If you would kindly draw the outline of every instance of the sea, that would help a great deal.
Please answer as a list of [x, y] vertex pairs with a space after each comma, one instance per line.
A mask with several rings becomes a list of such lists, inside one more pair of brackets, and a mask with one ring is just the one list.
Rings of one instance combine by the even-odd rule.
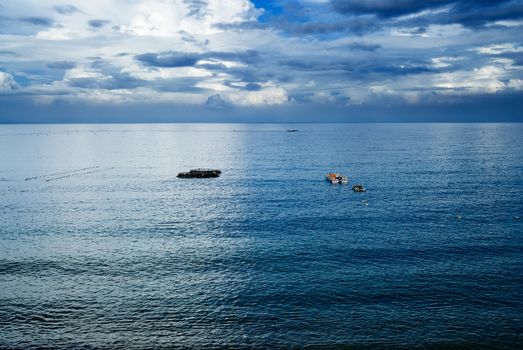
[[[523, 349], [523, 124], [115, 124], [0, 125], [0, 349], [302, 349]], [[194, 168], [215, 168], [223, 170], [219, 179], [179, 179], [176, 174]], [[323, 176], [330, 171], [349, 176], [349, 185], [330, 184]], [[354, 183], [367, 187], [365, 194], [352, 191]]]

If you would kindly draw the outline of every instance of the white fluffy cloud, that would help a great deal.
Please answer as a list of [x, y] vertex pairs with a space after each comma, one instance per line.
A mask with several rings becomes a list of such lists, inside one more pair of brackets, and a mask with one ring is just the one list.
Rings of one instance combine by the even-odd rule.
[[[224, 51], [234, 53], [256, 48], [256, 43], [264, 43], [264, 40], [256, 40], [257, 32], [241, 34], [223, 29], [225, 25], [237, 25], [255, 20], [263, 11], [247, 0], [212, 0], [202, 1], [180, 0], [148, 0], [126, 1], [122, 0], [60, 1], [52, 4], [46, 1], [22, 0], [16, 3], [10, 2], [4, 8], [13, 18], [28, 15], [48, 20], [51, 24], [47, 26], [37, 26], [33, 35], [17, 36], [5, 36], [5, 49], [15, 49], [22, 54], [18, 61], [75, 61], [76, 66], [65, 71], [63, 78], [52, 83], [40, 86], [38, 91], [49, 91], [53, 89], [72, 89], [68, 96], [59, 95], [55, 98], [62, 98], [116, 102], [143, 101], [147, 99], [152, 102], [165, 101], [180, 101], [184, 103], [202, 103], [210, 94], [227, 90], [225, 96], [230, 102], [241, 105], [279, 104], [287, 101], [287, 95], [284, 89], [272, 83], [262, 85], [260, 91], [253, 92], [229, 88], [226, 82], [236, 79], [228, 74], [197, 67], [146, 67], [136, 62], [133, 56], [146, 52], [159, 52], [171, 50], [182, 52]], [[116, 74], [124, 74], [135, 79], [159, 83], [166, 91], [159, 91], [152, 87], [103, 89], [104, 81], [108, 86]], [[178, 79], [209, 78], [194, 86], [202, 90], [198, 93], [177, 91]], [[229, 68], [240, 68], [246, 65], [233, 59], [228, 61], [216, 59], [209, 61], [201, 60], [201, 64], [220, 65]], [[83, 79], [90, 79], [100, 87], [70, 87], [71, 83]], [[14, 80], [6, 73], [2, 74], [2, 90], [15, 86]], [[92, 62], [111, 65], [112, 75]], [[31, 13], [21, 13], [23, 7], [31, 9]], [[267, 36], [276, 35], [268, 31], [265, 40], [269, 40]]]
[[0, 71], [0, 91], [9, 91], [13, 90], [17, 88], [17, 85], [12, 75], [8, 73]]
[[513, 64], [514, 62], [509, 59], [494, 59], [484, 66], [470, 70], [462, 70], [439, 74], [434, 77], [434, 86], [438, 88], [447, 89], [446, 93], [460, 94], [483, 93], [495, 93], [502, 90], [509, 89], [519, 89], [516, 79], [508, 80], [515, 70], [519, 70]]
[[517, 45], [512, 43], [505, 43], [501, 44], [495, 44], [476, 48], [473, 50], [481, 54], [494, 55], [498, 55], [506, 53], [514, 53], [523, 52], [523, 47]]

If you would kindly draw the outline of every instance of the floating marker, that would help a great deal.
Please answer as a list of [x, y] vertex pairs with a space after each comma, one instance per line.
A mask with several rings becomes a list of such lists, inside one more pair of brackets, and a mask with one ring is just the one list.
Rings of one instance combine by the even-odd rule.
[[25, 178], [25, 181], [35, 180], [39, 179], [43, 179], [47, 182], [46, 178], [55, 177], [59, 177], [62, 175], [66, 175], [73, 174], [99, 168], [99, 166], [90, 166], [92, 167], [87, 167], [79, 169], [71, 170], [62, 172], [47, 174], [41, 175]]
[[64, 175], [56, 177], [48, 178], [43, 181], [48, 182], [62, 179], [67, 178], [74, 176], [81, 175], [85, 175], [100, 172], [109, 170], [114, 169], [114, 167], [99, 169], [98, 170], [98, 166], [94, 167], [88, 168], [86, 169], [95, 169], [96, 167], [96, 170], [86, 171], [78, 171]]

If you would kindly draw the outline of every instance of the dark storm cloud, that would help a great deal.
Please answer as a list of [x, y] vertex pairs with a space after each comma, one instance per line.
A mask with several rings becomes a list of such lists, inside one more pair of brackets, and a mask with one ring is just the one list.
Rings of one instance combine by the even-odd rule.
[[349, 31], [349, 26], [347, 22], [327, 23], [316, 23], [313, 22], [309, 23], [305, 23], [293, 24], [287, 23], [279, 26], [279, 28], [290, 32], [294, 34], [303, 35], [317, 35], [333, 33]]
[[216, 24], [216, 26], [223, 30], [276, 29], [288, 35], [299, 36], [326, 36], [345, 33], [349, 33], [360, 35], [377, 30], [381, 28], [381, 23], [372, 15], [364, 16], [351, 17], [350, 20], [341, 16], [324, 4], [302, 3], [295, 1], [282, 1], [260, 2], [254, 1], [259, 8], [264, 8], [265, 12], [261, 16], [258, 21], [251, 21], [239, 23]]
[[54, 61], [56, 62], [51, 62], [47, 63], [46, 67], [53, 69], [63, 69], [63, 70], [75, 68], [76, 67], [76, 63], [72, 61]]
[[438, 70], [432, 67], [427, 64], [410, 64], [412, 63], [388, 65], [381, 63], [372, 64], [360, 67], [356, 70], [356, 72], [363, 75], [363, 77], [368, 74], [381, 74], [389, 76], [400, 76], [418, 74], [434, 72], [438, 72]]
[[146, 53], [134, 56], [136, 57], [134, 58], [144, 65], [148, 66], [169, 68], [172, 67], [182, 67], [193, 66], [201, 59], [201, 55], [196, 53], [188, 53], [173, 51], [166, 51], [168, 52], [156, 53]]
[[335, 11], [347, 15], [359, 15], [372, 14], [382, 18], [389, 18], [414, 13], [429, 8], [438, 7], [443, 5], [447, 5], [455, 1], [443, 0], [397, 0], [393, 1], [389, 0], [331, 0], [331, 4]]
[[330, 73], [335, 74], [341, 74], [346, 78], [361, 81], [368, 81], [370, 77], [374, 77], [379, 76], [384, 78], [437, 72], [444, 71], [444, 69], [436, 69], [428, 62], [421, 60], [407, 60], [403, 58], [390, 58], [388, 63], [375, 59], [370, 62], [367, 60], [342, 61], [344, 60], [326, 60], [328, 61], [313, 60], [291, 59], [278, 62], [282, 65], [295, 72], [321, 73], [326, 74]]
[[248, 83], [244, 88], [245, 90], [250, 91], [260, 91], [262, 88], [263, 87], [259, 84], [253, 83]]
[[97, 29], [102, 27], [110, 23], [110, 21], [108, 20], [99, 19], [95, 19], [93, 20], [89, 20], [88, 23], [89, 27]]
[[519, 18], [523, 17], [523, 2], [519, 0], [429, 0], [422, 1], [416, 0], [399, 0], [395, 1], [385, 0], [331, 0], [331, 5], [334, 10], [341, 14], [351, 16], [372, 15], [382, 19], [391, 19], [410, 14], [417, 13], [424, 10], [433, 10], [448, 6], [448, 12], [442, 13], [430, 14], [423, 18], [414, 20], [414, 22], [419, 21], [442, 24], [458, 23], [469, 27], [480, 26], [493, 21]]
[[353, 44], [349, 44], [346, 46], [349, 50], [356, 51], [362, 51], [373, 52], [381, 48], [381, 45], [370, 44], [360, 43], [351, 43]]
[[25, 23], [28, 23], [36, 26], [49, 27], [53, 26], [55, 22], [51, 19], [46, 17], [31, 16], [29, 17], [23, 17], [18, 20]]
[[223, 60], [240, 62], [250, 64], [259, 60], [259, 55], [258, 51], [252, 50], [241, 52], [213, 52], [213, 51], [205, 53], [187, 53], [175, 51], [169, 51], [158, 53], [146, 53], [135, 56], [135, 59], [147, 66], [170, 68], [179, 67], [195, 66], [200, 60]]
[[225, 71], [228, 69], [224, 64], [220, 63], [206, 63], [202, 64], [198, 64], [197, 66], [198, 68], [202, 68], [211, 71]]
[[[466, 1], [458, 3], [450, 14], [448, 19], [448, 23], [459, 23], [469, 27], [481, 26], [487, 23], [501, 20], [516, 19], [523, 18], [523, 1], [480, 1], [478, 5], [473, 1]], [[445, 16], [441, 16], [441, 22], [445, 21]]]
[[57, 5], [52, 8], [58, 13], [64, 15], [71, 15], [77, 12], [81, 12], [80, 11], [76, 6], [72, 5]]
[[354, 63], [346, 61], [334, 60], [313, 60], [293, 59], [289, 59], [278, 62], [283, 66], [286, 66], [294, 70], [301, 71], [313, 71], [317, 72], [328, 71], [354, 71]]
[[338, 33], [348, 33], [360, 35], [376, 31], [382, 28], [383, 24], [375, 18], [371, 16], [360, 16], [342, 20], [336, 19], [329, 19], [329, 21], [322, 22], [314, 21], [309, 21], [301, 23], [284, 22], [272, 24], [277, 28], [291, 34], [300, 36], [301, 35], [326, 35]]

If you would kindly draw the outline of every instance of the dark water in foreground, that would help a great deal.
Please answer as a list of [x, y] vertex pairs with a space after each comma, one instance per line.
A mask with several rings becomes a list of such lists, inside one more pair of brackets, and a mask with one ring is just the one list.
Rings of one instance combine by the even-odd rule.
[[[306, 346], [332, 348], [523, 348], [523, 124], [221, 125], [172, 125], [70, 125], [0, 126], [0, 348], [52, 347], [57, 348], [151, 348], [174, 347], [207, 348], [278, 348]], [[349, 175], [352, 183], [363, 183], [369, 190], [363, 194], [353, 193], [350, 186], [334, 186], [323, 181], [323, 173], [333, 169]], [[201, 166], [222, 168], [223, 174], [219, 179], [191, 180], [174, 178], [177, 172]], [[285, 133], [288, 128], [300, 129], [298, 133]]]

